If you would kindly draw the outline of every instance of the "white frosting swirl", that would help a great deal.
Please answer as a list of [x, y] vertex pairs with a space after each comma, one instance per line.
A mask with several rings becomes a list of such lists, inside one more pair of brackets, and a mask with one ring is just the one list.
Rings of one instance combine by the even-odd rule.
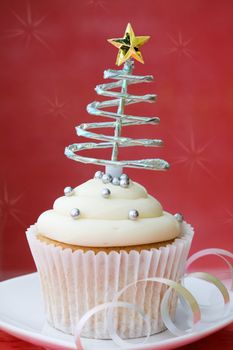
[[[99, 247], [107, 247], [137, 245], [146, 244], [170, 240], [176, 238], [180, 233], [180, 225], [172, 215], [163, 211], [161, 204], [154, 198], [148, 194], [145, 188], [137, 183], [131, 182], [129, 188], [123, 188], [109, 184], [103, 184], [101, 180], [97, 179], [92, 179], [75, 188], [72, 196], [64, 196], [57, 199], [54, 203], [53, 209], [42, 213], [38, 219], [37, 224], [39, 233], [51, 239], [65, 243], [82, 246]], [[138, 219], [134, 221], [128, 218], [128, 214], [131, 209], [136, 209], [139, 213]], [[80, 211], [80, 215], [77, 219], [73, 219], [70, 215], [70, 210], [77, 207]], [[110, 188], [111, 194], [109, 198], [103, 198], [100, 191], [104, 188]]]

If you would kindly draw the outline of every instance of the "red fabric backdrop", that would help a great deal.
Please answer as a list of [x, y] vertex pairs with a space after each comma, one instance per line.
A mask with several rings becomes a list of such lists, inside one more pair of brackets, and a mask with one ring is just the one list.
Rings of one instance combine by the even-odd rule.
[[[233, 328], [232, 324], [220, 331], [212, 335], [198, 341], [194, 343], [187, 345], [183, 347], [179, 347], [180, 350], [202, 350], [211, 349], [211, 350], [215, 349], [217, 350], [224, 347], [225, 350], [232, 350], [232, 342]], [[38, 346], [33, 345], [20, 340], [0, 331], [0, 342], [1, 350], [11, 350], [15, 349], [20, 350], [43, 350], [43, 348]]]
[[[233, 95], [232, 78], [233, 1], [186, 0], [102, 1], [66, 0], [0, 0], [0, 68], [1, 72], [0, 161], [0, 267], [1, 279], [34, 270], [34, 266], [25, 238], [25, 229], [35, 222], [41, 212], [51, 207], [54, 199], [63, 194], [63, 188], [68, 185], [75, 186], [92, 177], [97, 167], [72, 162], [63, 155], [65, 146], [77, 141], [74, 128], [76, 124], [97, 120], [86, 113], [86, 104], [99, 99], [94, 90], [96, 84], [104, 82], [103, 71], [108, 68], [114, 68], [117, 50], [105, 40], [123, 35], [127, 22], [131, 23], [137, 35], [150, 35], [151, 39], [142, 49], [145, 65], [136, 62], [134, 74], [154, 74], [156, 83], [139, 85], [131, 90], [143, 93], [158, 93], [158, 102], [153, 105], [138, 104], [128, 110], [139, 115], [160, 115], [161, 125], [152, 127], [134, 127], [124, 131], [128, 136], [161, 138], [166, 142], [163, 149], [136, 149], [137, 156], [162, 157], [171, 163], [171, 169], [165, 173], [140, 170], [129, 170], [130, 176], [147, 187], [150, 193], [157, 197], [168, 211], [183, 213], [187, 221], [191, 222], [197, 231], [192, 251], [212, 246], [230, 249], [233, 245], [232, 177], [233, 173], [232, 150], [232, 130]], [[126, 149], [121, 158], [135, 157], [135, 149]]]

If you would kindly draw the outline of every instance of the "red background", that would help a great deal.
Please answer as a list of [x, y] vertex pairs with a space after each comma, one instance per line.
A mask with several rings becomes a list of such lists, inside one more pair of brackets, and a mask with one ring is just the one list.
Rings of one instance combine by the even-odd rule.
[[[179, 347], [180, 350], [194, 350], [219, 349], [224, 347], [225, 350], [229, 350], [232, 349], [232, 343], [233, 325], [231, 325], [216, 333], [198, 341], [192, 344], [187, 345], [183, 347]], [[22, 350], [43, 350], [43, 348], [25, 342], [0, 331], [0, 340], [1, 350], [11, 350], [15, 349]]]
[[1, 71], [0, 164], [0, 270], [2, 279], [34, 270], [34, 266], [25, 238], [25, 229], [35, 222], [41, 212], [51, 207], [54, 199], [63, 194], [63, 188], [68, 185], [75, 186], [91, 178], [98, 167], [69, 161], [63, 154], [65, 146], [78, 141], [74, 129], [77, 124], [98, 120], [86, 113], [86, 106], [90, 101], [102, 99], [93, 91], [96, 85], [104, 82], [103, 70], [115, 67], [116, 49], [106, 41], [107, 38], [122, 37], [127, 24], [131, 22], [136, 35], [151, 35], [151, 40], [141, 48], [146, 65], [135, 64], [134, 74], [154, 74], [156, 83], [138, 85], [130, 90], [141, 94], [158, 93], [158, 101], [155, 105], [139, 104], [130, 107], [126, 110], [137, 115], [160, 116], [161, 122], [160, 126], [136, 127], [123, 130], [124, 134], [139, 137], [161, 138], [166, 142], [163, 149], [127, 149], [121, 158], [147, 157], [161, 157], [171, 162], [171, 169], [165, 173], [141, 170], [128, 170], [130, 176], [147, 187], [149, 192], [158, 198], [171, 213], [182, 212], [187, 220], [195, 227], [196, 233], [192, 251], [208, 247], [233, 248], [232, 177], [233, 173], [232, 150], [232, 124], [233, 101], [232, 72], [233, 2], [225, 0], [157, 0], [129, 1], [40, 0], [28, 1], [0, 0], [0, 67]]

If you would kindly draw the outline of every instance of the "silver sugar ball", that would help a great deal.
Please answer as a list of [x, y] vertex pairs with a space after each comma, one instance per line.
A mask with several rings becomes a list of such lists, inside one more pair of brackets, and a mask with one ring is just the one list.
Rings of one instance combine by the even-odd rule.
[[80, 215], [80, 210], [77, 208], [73, 208], [72, 210], [71, 208], [70, 215], [73, 219], [77, 219]]
[[179, 213], [176, 213], [174, 216], [177, 221], [181, 223], [182, 221], [183, 223], [183, 215]]
[[107, 188], [103, 188], [101, 191], [101, 195], [105, 198], [109, 198], [109, 197], [111, 193], [111, 191]]
[[101, 179], [103, 177], [104, 173], [101, 171], [97, 171], [94, 176], [95, 179]]
[[124, 188], [127, 188], [128, 187], [130, 182], [128, 181], [130, 180], [125, 179], [121, 179], [120, 182], [120, 186]]
[[113, 185], [119, 186], [120, 184], [120, 178], [116, 177], [113, 177], [112, 182]]
[[64, 195], [67, 196], [72, 196], [74, 193], [74, 189], [72, 187], [68, 186], [64, 188]]
[[120, 180], [124, 179], [129, 180], [129, 176], [128, 175], [123, 173], [122, 175], [121, 173]]
[[104, 182], [105, 184], [108, 183], [112, 182], [112, 176], [109, 174], [104, 174], [102, 177], [103, 184]]
[[138, 218], [139, 214], [139, 212], [137, 210], [133, 209], [129, 211], [128, 215], [129, 219], [134, 220], [136, 220]]

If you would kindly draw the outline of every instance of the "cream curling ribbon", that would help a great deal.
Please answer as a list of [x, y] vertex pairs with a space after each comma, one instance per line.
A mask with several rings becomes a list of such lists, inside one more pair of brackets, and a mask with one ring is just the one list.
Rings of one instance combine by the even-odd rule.
[[[119, 297], [129, 288], [136, 285], [141, 282], [150, 282], [161, 283], [170, 287], [165, 293], [161, 303], [161, 316], [166, 327], [174, 336], [180, 336], [194, 332], [198, 330], [201, 321], [203, 322], [207, 321], [209, 322], [219, 320], [227, 316], [231, 310], [230, 298], [228, 290], [220, 280], [211, 274], [204, 272], [198, 272], [186, 273], [191, 264], [198, 259], [208, 255], [214, 255], [220, 257], [225, 261], [229, 268], [231, 276], [231, 286], [230, 291], [233, 291], [233, 267], [227, 258], [233, 259], [233, 253], [222, 249], [214, 248], [208, 248], [200, 251], [192, 255], [186, 262], [185, 271], [180, 284], [170, 279], [155, 277], [138, 280], [129, 284], [117, 293], [112, 301], [98, 305], [86, 312], [79, 321], [75, 330], [75, 343], [78, 350], [84, 350], [81, 341], [81, 332], [86, 322], [96, 313], [100, 311], [107, 310], [107, 321], [109, 334], [112, 340], [121, 348], [137, 348], [140, 344], [145, 344], [150, 336], [150, 319], [138, 305], [122, 301], [118, 301]], [[133, 344], [121, 339], [117, 334], [115, 330], [113, 314], [116, 307], [122, 307], [130, 309], [139, 313], [147, 324], [147, 335], [142, 342], [135, 343]], [[200, 305], [192, 294], [185, 286], [185, 279], [190, 277], [195, 278], [202, 279], [214, 285], [223, 297], [223, 308], [221, 304], [221, 310], [217, 309], [212, 306]], [[192, 325], [185, 330], [179, 329], [171, 319], [169, 313], [168, 302], [172, 290], [176, 291], [183, 307], [188, 315], [191, 311], [192, 317]], [[216, 317], [216, 312], [220, 312], [220, 316]], [[187, 319], [187, 324], [189, 325], [191, 319]]]

